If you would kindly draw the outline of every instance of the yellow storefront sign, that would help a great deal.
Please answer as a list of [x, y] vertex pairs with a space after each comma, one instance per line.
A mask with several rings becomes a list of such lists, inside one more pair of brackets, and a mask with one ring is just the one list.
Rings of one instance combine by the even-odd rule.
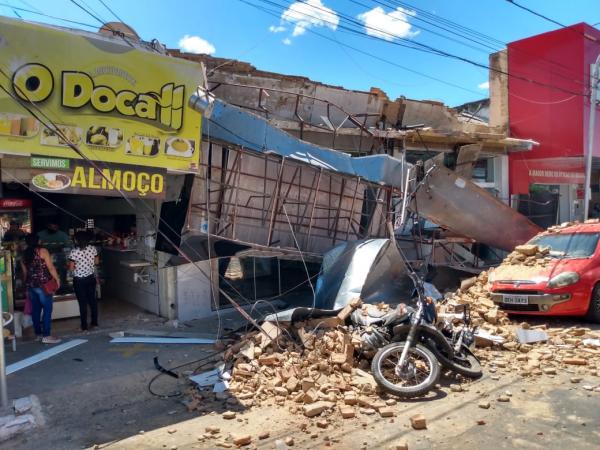
[[[134, 48], [120, 39], [86, 32], [75, 32], [0, 17], [0, 84], [7, 92], [0, 90], [0, 153], [49, 156], [63, 158], [80, 158], [68, 143], [74, 144], [91, 160], [194, 172], [198, 169], [200, 154], [201, 115], [187, 106], [187, 100], [202, 81], [201, 66], [195, 63]], [[59, 132], [45, 126], [50, 121], [57, 126]]]

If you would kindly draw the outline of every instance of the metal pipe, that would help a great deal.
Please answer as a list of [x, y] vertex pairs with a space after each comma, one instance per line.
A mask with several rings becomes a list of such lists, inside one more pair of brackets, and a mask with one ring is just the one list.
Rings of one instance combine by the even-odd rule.
[[8, 408], [7, 382], [6, 375], [6, 368], [4, 348], [4, 331], [3, 333], [4, 322], [3, 311], [0, 306], [0, 333], [2, 333], [1, 339], [0, 352], [0, 400], [2, 408]]
[[306, 251], [309, 247], [309, 245], [311, 234], [311, 233], [313, 226], [313, 222], [315, 209], [318, 198], [319, 191], [322, 173], [323, 173], [323, 169], [322, 168], [319, 172], [316, 189], [314, 193], [313, 205], [312, 208], [309, 223], [309, 227], [307, 236]]
[[590, 67], [590, 86], [591, 90], [590, 94], [590, 107], [588, 131], [588, 136], [585, 173], [584, 200], [584, 220], [588, 220], [590, 197], [591, 199], [591, 172], [593, 156], [593, 150], [595, 126], [595, 121], [596, 105], [598, 98], [599, 81], [600, 71], [600, 56], [599, 54], [596, 60]]
[[275, 219], [279, 208], [279, 203], [281, 191], [281, 186], [283, 175], [285, 162], [286, 160], [284, 156], [281, 161], [277, 183], [275, 191], [275, 195], [271, 204], [272, 204], [271, 217], [268, 230], [267, 242], [266, 246], [270, 246], [272, 241], [273, 229], [275, 223]]

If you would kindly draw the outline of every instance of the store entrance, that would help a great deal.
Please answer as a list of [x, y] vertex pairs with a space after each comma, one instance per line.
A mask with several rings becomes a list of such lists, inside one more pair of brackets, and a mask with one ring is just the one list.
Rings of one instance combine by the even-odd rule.
[[[106, 267], [103, 263], [106, 259], [106, 250], [115, 248], [121, 251], [130, 250], [136, 240], [136, 216], [130, 205], [123, 199], [76, 195], [47, 194], [42, 198], [33, 196], [33, 214], [34, 232], [38, 234], [44, 247], [48, 249], [61, 280], [61, 287], [57, 292], [54, 299], [54, 308], [56, 312], [52, 315], [57, 319], [78, 316], [79, 310], [73, 287], [73, 275], [68, 270], [69, 255], [74, 246], [73, 237], [76, 232], [82, 230], [87, 231], [92, 239], [91, 244], [95, 247], [101, 262], [96, 271], [97, 282], [96, 289], [96, 298], [102, 301], [104, 288], [111, 274], [106, 272]], [[51, 230], [52, 226], [58, 230]]]
[[[25, 244], [23, 238], [26, 233], [34, 233], [39, 237], [43, 246], [48, 249], [61, 281], [61, 286], [53, 298], [53, 320], [79, 318], [79, 307], [73, 287], [73, 275], [68, 268], [69, 255], [73, 247], [73, 235], [80, 230], [87, 230], [101, 260], [95, 274], [97, 280], [96, 291], [102, 323], [102, 313], [114, 318], [119, 316], [118, 311], [122, 310], [124, 315], [130, 315], [134, 309], [136, 314], [141, 313], [140, 305], [135, 306], [122, 300], [127, 297], [127, 284], [134, 284], [134, 274], [129, 266], [123, 262], [142, 259], [138, 251], [146, 249], [145, 240], [137, 238], [139, 221], [148, 218], [147, 230], [152, 220], [154, 202], [149, 200], [148, 205], [141, 205], [139, 199], [126, 200], [121, 198], [68, 194], [43, 193], [39, 195], [21, 186], [4, 186], [4, 195], [10, 194], [15, 200], [14, 205], [27, 205], [20, 208], [0, 208], [2, 247], [10, 252], [12, 263], [12, 289], [9, 309], [29, 313], [27, 291], [21, 265]], [[17, 239], [9, 239], [10, 222], [18, 223], [22, 232]]]

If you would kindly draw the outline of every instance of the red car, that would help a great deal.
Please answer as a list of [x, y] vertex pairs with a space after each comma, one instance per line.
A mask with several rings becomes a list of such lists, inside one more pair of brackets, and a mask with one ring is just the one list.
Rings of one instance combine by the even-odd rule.
[[600, 322], [600, 222], [577, 224], [561, 228], [557, 231], [540, 233], [527, 243], [537, 245], [541, 248], [548, 247], [550, 251], [547, 256], [551, 259], [544, 267], [534, 266], [501, 266], [490, 275], [492, 300], [503, 310], [509, 313], [556, 316], [584, 316], [596, 322]]

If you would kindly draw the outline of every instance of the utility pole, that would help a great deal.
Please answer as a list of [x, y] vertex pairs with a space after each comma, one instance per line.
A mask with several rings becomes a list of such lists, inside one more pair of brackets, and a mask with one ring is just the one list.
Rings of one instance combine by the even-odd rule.
[[589, 205], [591, 197], [591, 170], [592, 166], [595, 125], [596, 104], [598, 100], [598, 91], [600, 88], [600, 56], [599, 54], [596, 60], [590, 67], [590, 106], [587, 147], [585, 171], [584, 202], [584, 220], [587, 220], [589, 215]]
[[[0, 333], [2, 333], [0, 336], [0, 404], [2, 408], [6, 408], [8, 405], [7, 383], [6, 376], [6, 369], [4, 349], [4, 331], [3, 329], [4, 325], [3, 308], [0, 302]], [[2, 287], [0, 285], [0, 298], [1, 296]]]

